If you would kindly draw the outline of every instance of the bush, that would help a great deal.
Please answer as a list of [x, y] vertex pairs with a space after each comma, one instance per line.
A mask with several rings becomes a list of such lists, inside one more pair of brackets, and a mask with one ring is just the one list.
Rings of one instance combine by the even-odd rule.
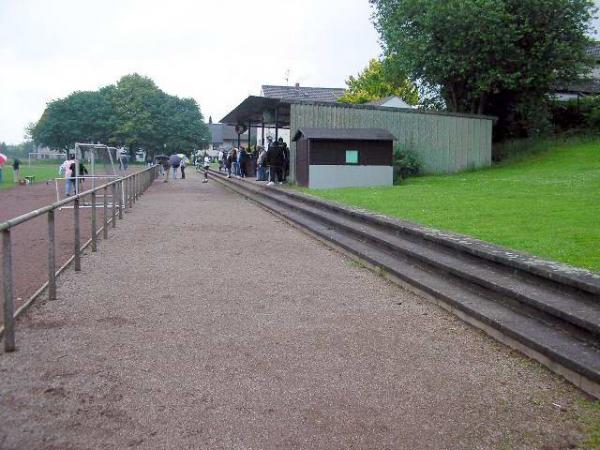
[[600, 131], [600, 96], [592, 96], [574, 100], [562, 102], [555, 102], [552, 106], [551, 110], [553, 123], [554, 123], [556, 132], [563, 132], [571, 130], [581, 130]]
[[394, 150], [393, 162], [394, 172], [394, 183], [398, 182], [410, 176], [414, 176], [418, 175], [422, 167], [421, 161], [416, 153], [398, 146]]

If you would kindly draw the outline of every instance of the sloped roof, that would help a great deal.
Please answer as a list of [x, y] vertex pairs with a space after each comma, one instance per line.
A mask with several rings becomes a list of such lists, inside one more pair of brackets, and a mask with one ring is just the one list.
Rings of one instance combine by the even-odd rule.
[[262, 85], [263, 97], [291, 100], [307, 100], [331, 102], [336, 102], [345, 92], [345, 88], [330, 88], [314, 87]]
[[307, 128], [303, 127], [297, 131], [293, 138], [294, 142], [302, 136], [308, 139], [348, 140], [388, 141], [396, 139], [388, 130], [377, 128], [342, 128], [338, 129], [322, 128]]
[[369, 102], [366, 103], [370, 105], [380, 106], [390, 100], [396, 97], [398, 97], [394, 95], [391, 95], [380, 99]]

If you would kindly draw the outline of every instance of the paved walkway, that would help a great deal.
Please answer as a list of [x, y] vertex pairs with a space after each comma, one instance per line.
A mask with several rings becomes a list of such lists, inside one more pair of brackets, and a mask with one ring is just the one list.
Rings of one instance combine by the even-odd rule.
[[82, 273], [67, 272], [60, 280], [58, 301], [38, 303], [18, 325], [18, 353], [0, 355], [0, 448], [275, 448], [543, 448], [565, 448], [578, 438], [579, 392], [537, 364], [524, 359], [417, 296], [391, 284], [213, 182], [203, 185], [194, 173], [188, 180], [154, 184], [107, 242], [102, 242], [96, 255], [84, 256]]

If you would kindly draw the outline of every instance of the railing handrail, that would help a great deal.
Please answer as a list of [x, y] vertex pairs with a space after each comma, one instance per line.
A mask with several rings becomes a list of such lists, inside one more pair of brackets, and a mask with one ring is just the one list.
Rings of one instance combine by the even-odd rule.
[[21, 215], [0, 223], [0, 232], [11, 228], [35, 218], [73, 202], [93, 193], [118, 183], [135, 175], [146, 172], [153, 169], [157, 165], [153, 165], [141, 171], [135, 172], [126, 176], [117, 178], [109, 182], [59, 201]]
[[[0, 328], [0, 337], [4, 337], [4, 348], [7, 353], [16, 350], [15, 337], [15, 319], [27, 307], [47, 288], [49, 300], [56, 300], [56, 278], [67, 265], [62, 266], [56, 273], [55, 210], [73, 202], [74, 238], [74, 254], [68, 261], [73, 261], [75, 272], [81, 271], [81, 257], [83, 249], [90, 243], [92, 253], [97, 251], [97, 239], [101, 230], [104, 241], [109, 238], [108, 227], [110, 222], [114, 230], [116, 226], [117, 218], [122, 221], [124, 209], [131, 209], [143, 193], [157, 177], [157, 165], [154, 164], [146, 169], [117, 178], [104, 184], [11, 219], [0, 224], [0, 234], [2, 238], [3, 308], [4, 323]], [[43, 215], [47, 215], [48, 223], [48, 281], [14, 312], [14, 302], [11, 228]], [[91, 196], [91, 238], [81, 247], [80, 200], [87, 196]], [[103, 192], [102, 207], [102, 216], [103, 224], [99, 231], [97, 225], [97, 191]], [[112, 199], [110, 209], [107, 201], [108, 193], [110, 187]]]

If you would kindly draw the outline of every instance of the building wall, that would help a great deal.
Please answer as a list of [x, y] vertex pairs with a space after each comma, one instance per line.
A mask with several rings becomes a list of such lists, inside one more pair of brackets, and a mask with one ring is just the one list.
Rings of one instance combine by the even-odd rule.
[[393, 152], [392, 141], [340, 140], [310, 139], [310, 165], [345, 165], [346, 150], [358, 150], [359, 154], [359, 160], [358, 165], [363, 166], [382, 166], [380, 165], [392, 166]]
[[[309, 175], [309, 163], [310, 165], [309, 152], [310, 148], [309, 145], [309, 141], [306, 139], [300, 139], [297, 143], [296, 147], [297, 151], [296, 168], [296, 182], [301, 186], [308, 187]], [[290, 164], [290, 171], [292, 171], [291, 166], [295, 164]]]
[[355, 187], [393, 186], [393, 168], [390, 166], [364, 166], [342, 165], [311, 165], [309, 167], [309, 188], [314, 189], [327, 189], [332, 188]]
[[[492, 119], [484, 118], [442, 114], [424, 113], [395, 109], [362, 109], [345, 107], [341, 105], [307, 104], [291, 104], [290, 124], [291, 136], [301, 127], [337, 128], [383, 128], [388, 130], [396, 137], [395, 144], [415, 152], [421, 158], [424, 173], [435, 174], [454, 173], [462, 170], [485, 167], [491, 165]], [[296, 143], [292, 142], [290, 146], [292, 162], [295, 160]], [[295, 180], [295, 164], [291, 164], [291, 179]]]

